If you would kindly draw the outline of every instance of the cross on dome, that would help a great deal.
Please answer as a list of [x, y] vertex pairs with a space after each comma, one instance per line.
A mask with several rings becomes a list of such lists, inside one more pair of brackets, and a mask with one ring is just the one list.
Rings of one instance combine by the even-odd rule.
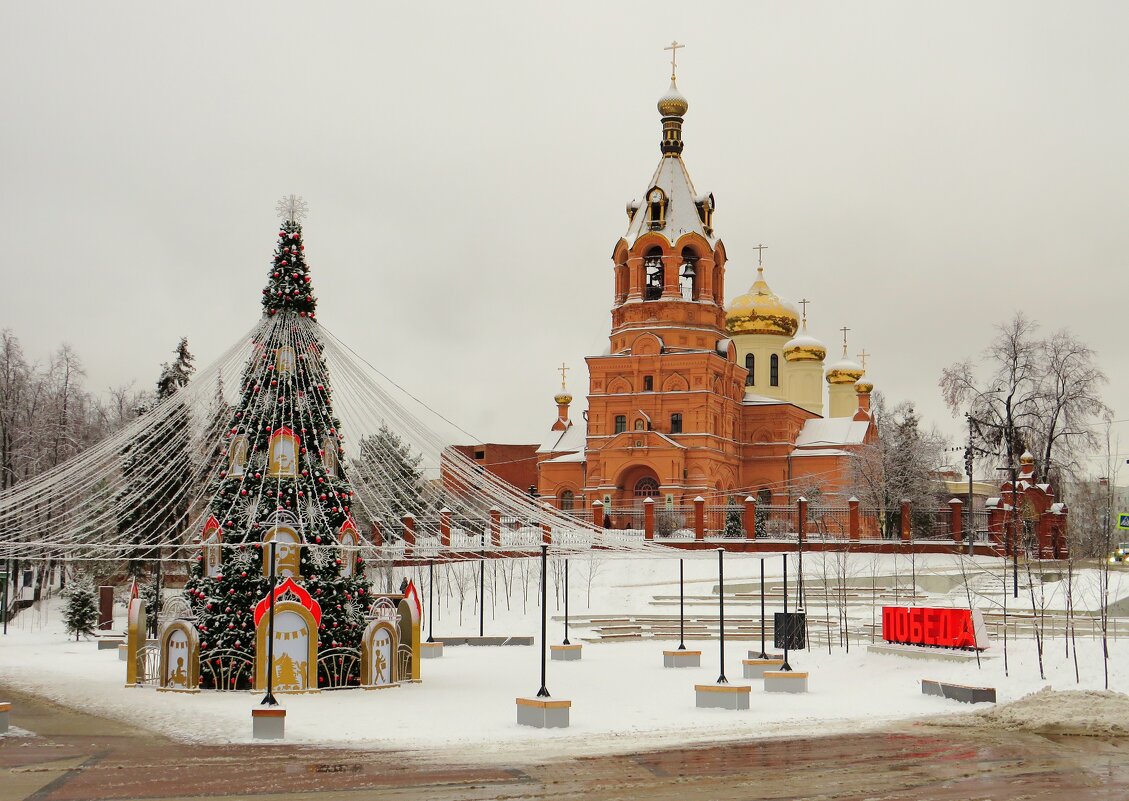
[[857, 354], [857, 355], [860, 360], [861, 364], [864, 369], [867, 367], [867, 358], [874, 354], [867, 353], [864, 347], [864, 349]]
[[562, 360], [561, 366], [557, 369], [561, 374], [561, 386], [562, 390], [566, 389], [566, 374], [572, 368], [568, 368]]
[[807, 298], [803, 298], [798, 302], [802, 309], [802, 313], [803, 321], [806, 325], [806, 306], [811, 303]]
[[843, 356], [846, 357], [848, 352], [847, 338], [847, 334], [851, 329], [845, 326], [840, 329], [843, 335]]
[[676, 41], [672, 41], [671, 45], [663, 49], [666, 50], [670, 50], [672, 54], [671, 61], [672, 72], [671, 77], [673, 82], [676, 78], [676, 61], [677, 49], [685, 48], [685, 45], [681, 44]]
[[753, 249], [758, 251], [758, 266], [763, 266], [763, 250], [768, 248], [764, 244], [759, 244], [755, 247]]

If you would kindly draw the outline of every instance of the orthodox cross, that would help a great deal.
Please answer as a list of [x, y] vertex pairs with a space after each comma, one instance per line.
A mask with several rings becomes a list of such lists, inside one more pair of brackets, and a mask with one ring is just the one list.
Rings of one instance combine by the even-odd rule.
[[867, 359], [870, 355], [874, 355], [866, 352], [865, 347], [861, 352], [857, 354], [857, 355], [861, 362], [861, 365], [865, 371], [867, 364]]
[[276, 205], [276, 213], [285, 221], [300, 222], [305, 217], [308, 212], [308, 206], [302, 197], [293, 194], [282, 198]]
[[562, 381], [562, 389], [566, 388], [566, 374], [571, 369], [567, 367], [563, 361], [561, 365], [557, 370], [561, 373]]
[[671, 45], [663, 49], [666, 50], [670, 50], [672, 54], [672, 59], [671, 63], [672, 69], [672, 81], [675, 80], [676, 74], [676, 61], [677, 49], [685, 48], [685, 45], [680, 44], [676, 41], [672, 41]]
[[758, 251], [758, 266], [763, 266], [763, 250], [768, 248], [762, 244], [757, 244], [759, 245], [753, 248], [753, 249]]
[[798, 301], [802, 308], [802, 313], [804, 321], [806, 322], [806, 307], [810, 302], [808, 299], [804, 298]]
[[839, 330], [843, 333], [843, 352], [844, 358], [847, 354], [847, 334], [850, 329], [845, 326]]

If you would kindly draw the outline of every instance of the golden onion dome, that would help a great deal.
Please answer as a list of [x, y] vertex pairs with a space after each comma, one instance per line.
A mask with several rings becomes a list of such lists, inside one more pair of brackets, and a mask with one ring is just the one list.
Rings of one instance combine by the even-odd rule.
[[726, 315], [726, 328], [732, 334], [764, 334], [794, 337], [799, 327], [800, 317], [794, 306], [781, 298], [771, 291], [763, 277], [763, 267], [758, 267], [758, 276], [748, 293], [739, 296], [732, 301]]
[[821, 362], [826, 358], [826, 347], [817, 339], [811, 336], [807, 332], [805, 319], [801, 332], [786, 343], [783, 349], [784, 358], [790, 362], [808, 361]]
[[1025, 450], [1025, 452], [1021, 455], [1019, 460], [1021, 464], [1027, 465], [1034, 464], [1035, 460], [1034, 456], [1030, 452]]
[[566, 390], [562, 390], [561, 392], [557, 393], [554, 397], [555, 402], [559, 405], [567, 405], [571, 403], [574, 397]]
[[657, 107], [661, 115], [665, 117], [683, 117], [688, 110], [688, 101], [679, 91], [673, 78], [670, 87], [666, 93], [658, 100]]
[[853, 384], [863, 377], [865, 371], [863, 367], [852, 360], [844, 353], [842, 358], [837, 362], [831, 365], [827, 370], [826, 379], [829, 384]]
[[869, 394], [873, 392], [874, 384], [868, 379], [864, 377], [855, 382], [855, 392], [862, 394]]

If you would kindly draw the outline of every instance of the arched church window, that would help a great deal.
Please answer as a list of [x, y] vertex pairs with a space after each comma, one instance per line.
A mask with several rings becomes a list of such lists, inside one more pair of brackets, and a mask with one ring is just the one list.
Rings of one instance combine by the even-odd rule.
[[757, 500], [758, 506], [769, 506], [772, 502], [772, 493], [771, 489], [765, 488], [757, 491]]
[[574, 493], [570, 490], [565, 490], [561, 493], [560, 506], [561, 510], [566, 512], [573, 511], [575, 500]]
[[645, 278], [644, 295], [644, 300], [654, 300], [661, 297], [665, 281], [664, 268], [661, 249], [656, 247], [651, 249], [644, 257]]
[[682, 433], [682, 428], [683, 422], [681, 413], [673, 413], [671, 417], [670, 434], [678, 434]]
[[774, 387], [779, 386], [779, 356], [773, 353], [770, 358], [770, 385]]
[[625, 415], [617, 415], [615, 418], [615, 428], [614, 433], [617, 434], [625, 432], [626, 428], [627, 420]]
[[747, 386], [755, 386], [755, 355], [750, 353], [745, 356], [745, 368], [747, 369], [748, 373], [745, 384]]
[[680, 271], [680, 292], [683, 300], [698, 300], [698, 257], [692, 249], [684, 248], [682, 252], [682, 265]]
[[659, 494], [659, 486], [657, 480], [649, 476], [645, 476], [637, 481], [634, 488], [634, 494], [635, 498], [657, 497]]
[[649, 375], [645, 376], [644, 375], [643, 386], [644, 391], [653, 391], [653, 376]]

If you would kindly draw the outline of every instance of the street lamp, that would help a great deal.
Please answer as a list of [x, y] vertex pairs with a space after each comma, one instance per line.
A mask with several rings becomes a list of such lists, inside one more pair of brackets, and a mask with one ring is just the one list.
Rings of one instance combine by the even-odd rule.
[[1008, 548], [1013, 548], [1012, 552], [1013, 562], [1013, 598], [1018, 598], [1018, 531], [1016, 527], [1018, 516], [1017, 489], [1017, 469], [1013, 463], [1005, 467], [996, 467], [998, 471], [1009, 470], [1012, 491], [1011, 516], [1009, 530], [1004, 532], [1006, 536], [1005, 545], [1005, 561]]

